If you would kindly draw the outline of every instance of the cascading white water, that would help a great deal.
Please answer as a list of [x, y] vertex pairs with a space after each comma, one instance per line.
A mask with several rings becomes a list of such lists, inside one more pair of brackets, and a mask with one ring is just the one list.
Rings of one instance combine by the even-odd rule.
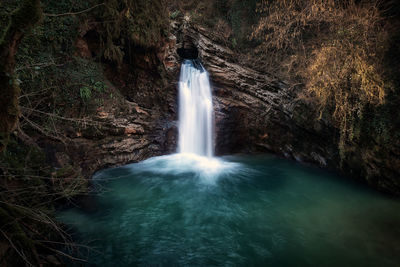
[[179, 142], [178, 153], [188, 153], [202, 156], [213, 157], [213, 113], [212, 96], [208, 74], [202, 65], [197, 60], [185, 60], [182, 64], [179, 85]]
[[213, 186], [221, 175], [233, 172], [237, 173], [242, 168], [240, 164], [226, 161], [213, 155], [214, 146], [213, 145], [213, 118], [214, 114], [213, 110], [211, 89], [208, 74], [207, 72], [198, 60], [186, 60], [182, 62], [179, 84], [179, 130], [178, 153], [176, 154], [154, 157], [140, 163], [140, 169], [162, 174], [179, 175], [193, 173], [200, 178], [199, 181]]

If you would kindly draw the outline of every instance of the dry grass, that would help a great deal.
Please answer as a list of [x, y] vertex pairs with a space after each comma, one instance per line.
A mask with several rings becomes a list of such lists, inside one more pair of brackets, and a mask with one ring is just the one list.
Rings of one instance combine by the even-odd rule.
[[349, 0], [345, 1], [323, 0], [288, 0], [286, 1], [263, 1], [259, 4], [258, 11], [263, 14], [258, 24], [254, 29], [250, 37], [262, 41], [257, 51], [265, 55], [266, 63], [276, 67], [278, 72], [290, 80], [301, 80], [306, 87], [300, 96], [314, 103], [318, 108], [320, 118], [327, 115], [334, 125], [340, 129], [341, 135], [340, 146], [344, 146], [345, 140], [352, 140], [355, 135], [353, 128], [355, 122], [361, 118], [364, 107], [384, 104], [387, 89], [390, 83], [385, 77], [383, 65], [385, 53], [388, 49], [389, 35], [382, 13], [382, 8], [377, 1], [359, 1]]

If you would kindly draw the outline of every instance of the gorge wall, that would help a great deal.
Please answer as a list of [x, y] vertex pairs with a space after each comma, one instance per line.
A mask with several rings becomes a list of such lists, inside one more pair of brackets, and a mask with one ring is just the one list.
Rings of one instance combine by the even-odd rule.
[[[104, 61], [104, 74], [108, 81], [108, 85], [121, 95], [118, 98], [99, 108], [91, 118], [93, 122], [78, 130], [73, 126], [66, 124], [59, 127], [66, 137], [64, 142], [47, 138], [38, 138], [38, 143], [45, 149], [47, 156], [56, 167], [73, 165], [87, 177], [99, 169], [142, 160], [149, 157], [174, 152], [176, 148], [177, 133], [177, 85], [182, 57], [199, 57], [209, 73], [212, 83], [214, 98], [216, 134], [215, 139], [216, 154], [271, 152], [302, 162], [309, 162], [328, 169], [337, 170], [350, 177], [363, 181], [380, 190], [396, 194], [400, 194], [400, 183], [398, 170], [400, 166], [400, 145], [398, 140], [394, 140], [391, 151], [383, 151], [380, 147], [371, 150], [370, 146], [359, 145], [357, 150], [344, 160], [340, 158], [338, 145], [339, 131], [323, 119], [319, 119], [316, 110], [307, 101], [297, 96], [301, 85], [294, 85], [284, 81], [267, 71], [253, 58], [233, 51], [219, 41], [212, 32], [185, 18], [171, 21], [170, 32], [156, 47], [149, 49], [134, 47], [130, 58], [125, 58], [120, 67]], [[97, 39], [92, 37], [96, 29], [88, 29], [82, 31], [76, 43], [78, 55], [90, 59], [95, 50]]]
[[264, 69], [251, 57], [244, 57], [218, 42], [218, 38], [211, 31], [186, 21], [172, 23], [173, 34], [170, 39], [176, 41], [176, 50], [171, 47], [164, 63], [173, 78], [179, 68], [179, 59], [173, 51], [185, 48], [190, 52], [195, 46], [199, 57], [209, 72], [214, 90], [214, 102], [216, 118], [216, 153], [220, 155], [238, 152], [250, 153], [257, 152], [272, 152], [302, 162], [309, 162], [332, 170], [336, 170], [351, 178], [360, 180], [379, 190], [396, 194], [400, 193], [400, 185], [398, 169], [400, 165], [399, 143], [397, 139], [393, 141], [390, 151], [380, 147], [372, 134], [366, 133], [364, 141], [352, 144], [356, 149], [341, 159], [339, 148], [339, 130], [334, 127], [327, 121], [319, 118], [315, 107], [299, 96], [300, 85], [293, 85], [281, 80]]
[[[39, 265], [43, 262], [50, 262], [52, 266], [61, 263], [54, 257], [55, 252], [47, 249], [47, 240], [54, 241], [59, 230], [52, 220], [56, 205], [67, 203], [76, 196], [88, 197], [88, 185], [94, 172], [100, 169], [136, 162], [155, 156], [176, 152], [178, 135], [178, 83], [180, 67], [183, 58], [199, 58], [209, 73], [212, 83], [215, 117], [215, 149], [217, 155], [236, 153], [262, 153], [269, 152], [304, 163], [309, 163], [340, 172], [351, 179], [358, 179], [376, 189], [400, 196], [400, 117], [398, 113], [400, 79], [393, 87], [397, 90], [387, 90], [386, 103], [379, 106], [366, 106], [366, 112], [357, 118], [357, 137], [341, 143], [341, 132], [327, 116], [320, 118], [315, 103], [300, 96], [305, 84], [286, 80], [258, 57], [253, 46], [243, 49], [248, 40], [247, 36], [260, 17], [255, 15], [258, 1], [191, 1], [138, 0], [120, 1], [60, 1], [40, 0], [44, 15], [42, 21], [29, 33], [24, 31], [24, 40], [16, 39], [19, 46], [6, 61], [7, 67], [3, 80], [17, 90], [13, 94], [13, 110], [3, 108], [3, 119], [12, 114], [12, 122], [3, 127], [7, 132], [0, 145], [0, 166], [2, 201], [0, 208], [4, 225], [10, 225], [10, 233], [14, 233], [28, 258]], [[16, 259], [15, 266], [24, 265], [24, 259], [6, 237], [0, 238], [0, 264]], [[394, 37], [390, 40], [385, 70], [390, 70], [400, 64], [400, 35], [393, 24]], [[8, 30], [9, 17], [21, 4], [40, 1], [0, 1], [0, 27]], [[36, 245], [42, 238], [46, 235], [44, 243]], [[28, 207], [27, 212], [20, 210], [21, 206]], [[279, 64], [274, 69], [285, 69]], [[350, 38], [355, 31], [348, 31]], [[46, 256], [39, 259], [38, 253]]]

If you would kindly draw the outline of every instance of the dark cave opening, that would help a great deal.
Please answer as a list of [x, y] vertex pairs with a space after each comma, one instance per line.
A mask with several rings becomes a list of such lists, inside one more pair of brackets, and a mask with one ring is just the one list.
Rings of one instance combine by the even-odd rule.
[[180, 57], [184, 59], [197, 59], [199, 53], [197, 48], [195, 47], [190, 47], [184, 48], [186, 47], [182, 47], [177, 49], [177, 52]]

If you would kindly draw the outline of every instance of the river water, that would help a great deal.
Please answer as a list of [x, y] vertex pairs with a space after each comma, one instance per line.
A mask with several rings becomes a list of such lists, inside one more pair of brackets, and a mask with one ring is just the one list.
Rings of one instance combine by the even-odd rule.
[[177, 154], [149, 159], [143, 162], [97, 172], [94, 178], [94, 186], [98, 192], [91, 201], [93, 206], [90, 211], [74, 207], [59, 212], [59, 219], [71, 227], [77, 242], [94, 248], [86, 256], [91, 266], [331, 266], [400, 266], [400, 202], [382, 195], [360, 184], [316, 168], [304, 166], [294, 162], [269, 155], [249, 156], [231, 156], [220, 158], [210, 158], [193, 155]]

